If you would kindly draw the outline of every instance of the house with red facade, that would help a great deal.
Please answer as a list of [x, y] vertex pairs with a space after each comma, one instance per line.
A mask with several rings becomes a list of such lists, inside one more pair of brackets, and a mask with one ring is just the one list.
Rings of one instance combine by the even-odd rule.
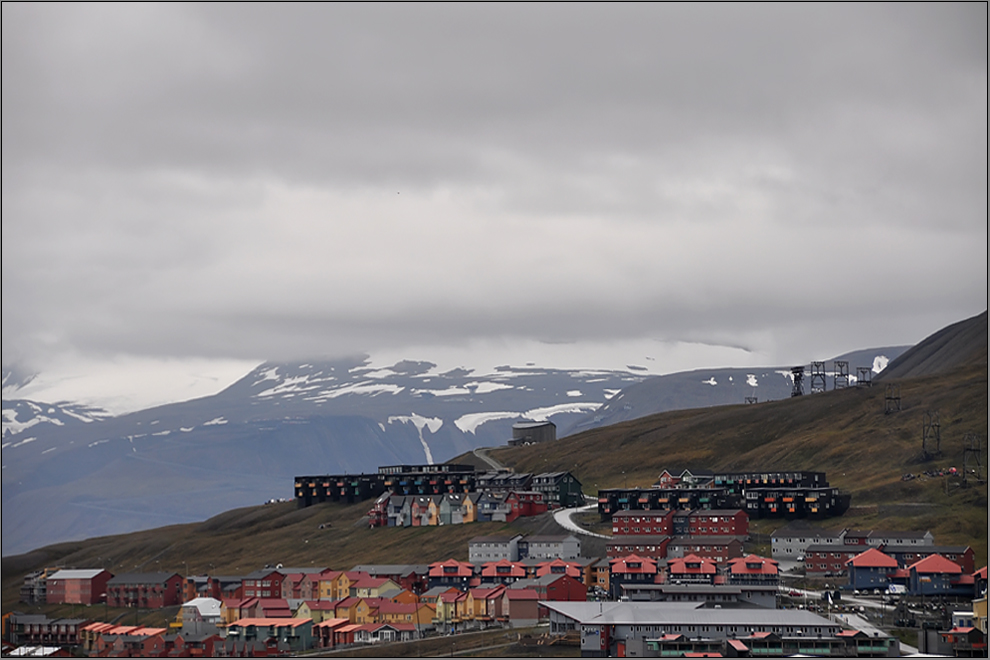
[[693, 511], [688, 515], [689, 535], [693, 537], [698, 536], [702, 537], [711, 536], [733, 536], [744, 542], [748, 537], [749, 533], [748, 529], [749, 515], [741, 509], [699, 509]]
[[630, 535], [626, 536], [613, 536], [606, 544], [606, 554], [608, 558], [616, 558], [632, 554], [659, 560], [666, 558], [668, 554], [668, 548], [672, 539], [668, 536], [640, 535]]
[[618, 511], [612, 515], [612, 532], [613, 536], [641, 535], [646, 536], [668, 536], [673, 534], [673, 521], [674, 511], [669, 509], [659, 510], [630, 510]]
[[105, 602], [107, 594], [107, 583], [114, 575], [103, 569], [81, 569], [79, 570], [59, 570], [47, 578], [47, 603], [53, 603], [92, 604]]
[[183, 578], [176, 573], [128, 573], [115, 576], [106, 582], [107, 603], [108, 607], [134, 607], [146, 609], [157, 609], [181, 604], [183, 592]]
[[266, 598], [283, 598], [283, 583], [286, 577], [285, 573], [272, 569], [260, 569], [242, 577], [243, 598], [253, 597]]
[[864, 539], [864, 543], [857, 543], [838, 545], [811, 545], [807, 548], [804, 562], [806, 575], [810, 577], [832, 577], [846, 574], [848, 561], [869, 548]]
[[699, 537], [674, 537], [667, 546], [667, 558], [681, 558], [691, 554], [708, 558], [720, 564], [724, 564], [730, 560], [743, 556], [743, 542], [734, 536], [713, 536]]

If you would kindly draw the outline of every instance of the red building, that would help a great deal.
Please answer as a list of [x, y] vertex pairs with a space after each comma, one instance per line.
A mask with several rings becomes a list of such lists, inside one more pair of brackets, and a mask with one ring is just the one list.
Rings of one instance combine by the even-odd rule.
[[673, 534], [673, 510], [663, 509], [661, 510], [634, 510], [618, 511], [612, 515], [612, 536], [640, 535], [649, 536], [668, 536]]
[[80, 570], [60, 570], [49, 576], [47, 580], [47, 603], [93, 604], [105, 602], [107, 594], [107, 583], [114, 576], [104, 569], [82, 569]]
[[870, 547], [864, 543], [854, 543], [846, 545], [812, 545], [807, 548], [805, 555], [805, 572], [808, 577], [832, 577], [846, 574], [847, 562]]
[[678, 558], [693, 554], [710, 559], [721, 565], [732, 559], [743, 556], [743, 542], [735, 536], [698, 536], [696, 537], [678, 538], [674, 539], [668, 544], [667, 551], [668, 557]]
[[107, 582], [107, 603], [109, 607], [132, 607], [152, 609], [178, 605], [182, 603], [183, 578], [176, 573], [132, 573], [115, 576]]
[[733, 536], [744, 540], [748, 535], [748, 524], [749, 516], [742, 509], [720, 509], [704, 510], [700, 509], [690, 512], [689, 517], [689, 536]]
[[283, 598], [283, 583], [286, 577], [284, 573], [270, 569], [262, 569], [243, 576], [242, 580], [243, 594], [244, 598], [256, 597], [263, 598]]
[[518, 516], [532, 516], [544, 513], [549, 509], [543, 493], [535, 491], [514, 491], [513, 494], [517, 500], [518, 512]]
[[610, 559], [633, 554], [657, 560], [663, 559], [667, 557], [671, 537], [667, 536], [628, 535], [624, 536], [614, 536], [606, 544], [606, 554]]

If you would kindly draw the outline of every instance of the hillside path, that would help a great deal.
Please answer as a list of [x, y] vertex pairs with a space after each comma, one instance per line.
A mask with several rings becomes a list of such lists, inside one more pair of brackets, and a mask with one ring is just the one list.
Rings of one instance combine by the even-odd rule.
[[497, 471], [503, 469], [506, 467], [496, 460], [490, 457], [487, 452], [491, 448], [485, 447], [481, 447], [473, 450], [474, 455], [482, 460], [486, 463], [493, 469]]
[[554, 518], [558, 525], [569, 531], [580, 534], [605, 539], [611, 539], [611, 537], [586, 530], [574, 523], [571, 517], [574, 513], [585, 512], [597, 509], [597, 503], [577, 508], [560, 509], [554, 512]]

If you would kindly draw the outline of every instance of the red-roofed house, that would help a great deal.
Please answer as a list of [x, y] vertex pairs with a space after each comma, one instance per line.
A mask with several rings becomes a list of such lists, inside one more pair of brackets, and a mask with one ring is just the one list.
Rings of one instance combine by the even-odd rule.
[[745, 557], [733, 559], [728, 562], [728, 584], [765, 585], [779, 585], [779, 570], [777, 561], [751, 554]]
[[492, 608], [501, 598], [506, 588], [503, 584], [492, 587], [479, 587], [468, 590], [465, 606], [465, 616], [469, 618], [482, 626], [495, 620], [500, 610], [497, 606]]
[[955, 584], [962, 573], [962, 567], [939, 555], [931, 555], [908, 567], [909, 575], [908, 589], [910, 593], [917, 595], [949, 594], [958, 591]]
[[350, 625], [350, 620], [342, 618], [330, 618], [313, 625], [312, 632], [317, 648], [333, 648], [335, 645], [335, 632], [344, 626]]
[[467, 562], [462, 562], [452, 559], [445, 560], [447, 561], [430, 564], [429, 577], [429, 587], [444, 586], [454, 586], [462, 590], [467, 589], [474, 574], [474, 565]]
[[500, 559], [499, 561], [487, 562], [482, 565], [481, 577], [483, 582], [490, 583], [495, 582], [503, 584], [508, 584], [524, 578], [525, 580], [527, 572], [526, 567], [522, 562], [513, 562], [507, 559]]
[[657, 575], [657, 562], [652, 559], [635, 555], [616, 558], [609, 560], [610, 569], [609, 586], [612, 598], [617, 599], [621, 594], [621, 585], [626, 584], [654, 583]]
[[541, 577], [548, 574], [554, 574], [567, 575], [584, 582], [584, 570], [581, 564], [576, 562], [569, 562], [558, 558], [556, 559], [538, 564], [536, 570], [536, 576]]
[[890, 581], [890, 576], [897, 570], [898, 566], [896, 559], [887, 555], [875, 548], [870, 548], [845, 562], [849, 573], [849, 586], [855, 589], [885, 589]]
[[683, 558], [671, 559], [668, 564], [667, 575], [667, 583], [675, 584], [682, 583], [692, 583], [713, 584], [718, 571], [716, 563], [709, 559], [695, 555], [689, 555]]
[[974, 627], [954, 627], [948, 631], [940, 633], [945, 642], [950, 645], [956, 657], [987, 657], [988, 646], [986, 633]]

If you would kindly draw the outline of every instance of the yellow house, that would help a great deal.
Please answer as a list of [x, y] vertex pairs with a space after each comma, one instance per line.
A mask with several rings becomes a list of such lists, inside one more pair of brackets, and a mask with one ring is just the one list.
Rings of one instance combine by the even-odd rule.
[[379, 598], [384, 593], [391, 591], [395, 591], [403, 589], [399, 584], [388, 578], [377, 578], [368, 576], [360, 578], [354, 581], [350, 585], [350, 595], [361, 598]]
[[298, 618], [302, 619], [309, 618], [313, 620], [314, 624], [335, 618], [336, 609], [334, 602], [327, 600], [319, 600], [317, 601], [303, 601], [293, 615], [293, 618]]
[[355, 616], [354, 622], [358, 624], [378, 623], [378, 607], [373, 606], [367, 598], [359, 598], [354, 610]]
[[422, 626], [431, 624], [435, 614], [434, 608], [424, 603], [399, 603], [388, 601], [382, 601], [379, 606], [379, 621], [387, 623], [410, 623]]
[[466, 594], [458, 591], [456, 592], [447, 592], [443, 594], [438, 598], [434, 621], [437, 625], [447, 625], [459, 623], [464, 619], [466, 607]]
[[[343, 571], [328, 571], [321, 574], [317, 581], [318, 587], [318, 598], [321, 600], [337, 600], [345, 598], [349, 595], [348, 591], [350, 582], [346, 575]], [[342, 582], [345, 590], [341, 592]]]
[[477, 521], [477, 500], [478, 496], [475, 492], [466, 493], [461, 506], [463, 523], [471, 523]]

